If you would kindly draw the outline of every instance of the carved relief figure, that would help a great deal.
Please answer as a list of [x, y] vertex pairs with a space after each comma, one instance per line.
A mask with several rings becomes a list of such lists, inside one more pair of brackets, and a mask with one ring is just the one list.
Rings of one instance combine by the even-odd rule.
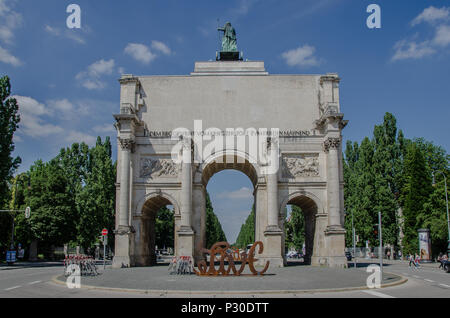
[[176, 177], [178, 174], [178, 166], [170, 159], [165, 159], [157, 158], [159, 159], [147, 158], [141, 158], [141, 162], [140, 177], [146, 177], [150, 178], [157, 177]]
[[289, 156], [283, 157], [283, 164], [282, 169], [283, 177], [285, 178], [308, 177], [312, 177], [319, 176], [319, 161], [317, 156], [311, 155], [297, 155], [295, 156]]

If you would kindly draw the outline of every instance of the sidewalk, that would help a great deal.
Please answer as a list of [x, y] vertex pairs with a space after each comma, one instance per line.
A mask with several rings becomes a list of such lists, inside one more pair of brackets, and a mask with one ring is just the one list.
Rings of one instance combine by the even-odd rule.
[[[383, 264], [403, 264], [407, 267], [409, 264], [409, 260], [391, 260], [383, 259]], [[356, 258], [358, 264], [359, 263], [368, 263], [379, 264], [379, 259], [375, 258], [370, 259], [360, 258]], [[440, 264], [441, 263], [436, 262], [428, 263], [422, 263], [421, 261], [420, 266], [423, 267], [438, 268]], [[349, 264], [350, 264], [354, 263], [353, 262], [352, 260]]]
[[34, 262], [26, 261], [21, 261], [15, 263], [11, 265], [9, 265], [6, 263], [0, 263], [0, 270], [9, 270], [25, 268], [42, 267], [52, 267], [50, 266], [60, 267], [63, 265], [62, 261], [38, 261]]
[[[270, 268], [264, 276], [245, 275], [238, 277], [231, 276], [225, 277], [201, 277], [194, 275], [169, 275], [168, 266], [159, 265], [152, 267], [141, 267], [118, 269], [107, 268], [101, 271], [101, 275], [95, 277], [85, 276], [81, 277], [82, 288], [115, 290], [116, 291], [129, 291], [151, 293], [180, 294], [240, 294], [291, 293], [336, 291], [362, 289], [367, 289], [366, 282], [369, 275], [364, 269], [341, 269], [300, 265], [281, 268], [276, 267]], [[394, 285], [406, 282], [403, 278], [394, 274], [390, 274], [386, 267], [386, 273], [383, 277], [383, 284]], [[64, 286], [67, 279], [61, 275], [53, 280]]]

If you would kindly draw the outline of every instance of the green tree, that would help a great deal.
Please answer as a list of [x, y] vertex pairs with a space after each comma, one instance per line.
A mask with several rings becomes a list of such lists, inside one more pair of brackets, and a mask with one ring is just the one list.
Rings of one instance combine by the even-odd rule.
[[406, 181], [402, 192], [404, 205], [403, 211], [404, 217], [404, 242], [403, 244], [405, 253], [416, 253], [418, 246], [418, 237], [417, 230], [424, 225], [424, 221], [426, 214], [425, 205], [429, 200], [429, 198], [433, 191], [431, 184], [431, 172], [426, 163], [425, 157], [417, 143], [413, 142], [408, 145], [405, 161], [405, 165]]
[[222, 241], [227, 241], [225, 234], [219, 221], [213, 210], [212, 204], [208, 193], [206, 193], [206, 248], [210, 248], [214, 243]]
[[[0, 208], [6, 207], [10, 197], [10, 184], [13, 175], [21, 162], [20, 157], [13, 158], [11, 155], [15, 148], [13, 140], [14, 133], [18, 127], [18, 123], [20, 122], [20, 117], [18, 113], [19, 106], [16, 99], [10, 98], [11, 88], [9, 76], [5, 76], [0, 79]], [[1, 213], [0, 216], [0, 250], [4, 248], [8, 245], [9, 238], [11, 231], [11, 216]]]
[[75, 204], [74, 199], [67, 190], [68, 180], [62, 168], [55, 160], [45, 164], [39, 159], [30, 169], [30, 188], [25, 189], [26, 201], [31, 208], [32, 212], [29, 222], [30, 225], [29, 230], [32, 237], [38, 240], [41, 248], [47, 248], [52, 245], [56, 246], [60, 246], [76, 238], [76, 217], [74, 208]]
[[[115, 169], [111, 157], [111, 144], [108, 136], [103, 144], [100, 137], [98, 136], [96, 144], [93, 148], [89, 149], [87, 160], [84, 160], [82, 153], [76, 152], [78, 155], [71, 158], [75, 159], [75, 165], [72, 164], [64, 165], [69, 169], [66, 173], [74, 183], [72, 187], [77, 193], [75, 193], [77, 213], [78, 216], [76, 224], [78, 244], [86, 249], [93, 246], [101, 232], [102, 228], [107, 228], [110, 234], [114, 227], [115, 189]], [[79, 184], [83, 178], [83, 174], [85, 179], [83, 188]], [[72, 149], [80, 149], [73, 146]]]
[[162, 207], [156, 214], [155, 225], [155, 245], [159, 248], [170, 247], [174, 248], [174, 215], [173, 211], [166, 207]]
[[301, 250], [305, 241], [305, 220], [304, 215], [300, 207], [296, 206], [297, 205], [292, 205], [291, 213], [285, 225], [285, 246], [288, 248], [293, 248], [296, 250]]
[[[424, 204], [424, 213], [418, 216], [418, 221], [421, 227], [430, 229], [431, 233], [432, 248], [432, 252], [435, 256], [441, 252], [445, 252], [447, 247], [448, 238], [447, 215], [446, 210], [445, 189], [444, 178], [441, 173], [435, 173], [435, 184], [428, 199]], [[449, 156], [443, 148], [435, 145], [431, 142], [425, 141], [422, 137], [414, 140], [416, 144], [421, 150], [425, 158], [426, 164], [430, 171], [440, 171], [448, 177], [449, 173], [448, 164], [449, 160]]]
[[353, 211], [355, 231], [360, 237], [360, 245], [364, 244], [364, 241], [368, 240], [372, 242], [376, 242], [377, 238], [372, 229], [373, 224], [377, 222], [377, 216], [375, 204], [375, 175], [373, 165], [373, 160], [375, 151], [373, 142], [366, 136], [359, 147], [356, 143], [352, 146], [350, 142], [347, 144], [346, 155], [347, 161], [344, 167], [344, 178], [346, 183], [344, 187], [346, 216], [345, 220], [346, 236], [346, 242], [348, 246], [352, 243], [351, 216]]
[[251, 211], [244, 224], [242, 224], [241, 228], [235, 243], [236, 247], [241, 248], [246, 248], [247, 245], [252, 244], [255, 242], [255, 211], [254, 206], [253, 204]]
[[374, 196], [375, 213], [382, 212], [383, 241], [387, 244], [396, 245], [398, 237], [398, 230], [397, 217], [398, 203], [396, 199], [396, 194], [398, 190], [396, 182], [397, 170], [401, 161], [401, 154], [399, 145], [397, 141], [397, 130], [395, 117], [389, 113], [385, 113], [383, 124], [375, 126], [374, 133], [374, 148], [373, 169], [375, 176], [375, 198]]

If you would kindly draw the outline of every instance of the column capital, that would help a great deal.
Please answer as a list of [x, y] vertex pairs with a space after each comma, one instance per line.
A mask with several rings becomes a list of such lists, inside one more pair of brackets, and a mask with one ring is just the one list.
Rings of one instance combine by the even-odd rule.
[[132, 151], [134, 147], [135, 143], [135, 140], [131, 138], [119, 138], [119, 140], [122, 150], [128, 150]]
[[338, 149], [340, 146], [341, 142], [341, 138], [337, 137], [329, 137], [324, 141], [323, 145], [325, 152], [327, 152], [331, 149]]

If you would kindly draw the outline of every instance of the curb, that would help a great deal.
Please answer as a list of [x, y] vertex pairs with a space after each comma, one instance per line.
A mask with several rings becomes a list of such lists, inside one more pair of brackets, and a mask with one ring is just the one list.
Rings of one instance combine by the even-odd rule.
[[[91, 290], [98, 290], [118, 292], [123, 292], [158, 295], [160, 296], [167, 295], [181, 295], [179, 294], [188, 295], [256, 295], [277, 294], [281, 295], [292, 294], [319, 293], [330, 292], [338, 292], [362, 290], [373, 290], [367, 286], [355, 287], [336, 288], [324, 289], [292, 290], [270, 290], [248, 291], [217, 291], [213, 292], [210, 290], [201, 291], [183, 290], [155, 290], [133, 289], [110, 287], [102, 287], [98, 286], [82, 285], [81, 288]], [[406, 283], [409, 279], [401, 275], [385, 272], [386, 273], [400, 277], [399, 281], [381, 285], [380, 289], [396, 286]], [[62, 275], [57, 275], [52, 278], [52, 282], [59, 285], [66, 285], [66, 283], [57, 279]]]

